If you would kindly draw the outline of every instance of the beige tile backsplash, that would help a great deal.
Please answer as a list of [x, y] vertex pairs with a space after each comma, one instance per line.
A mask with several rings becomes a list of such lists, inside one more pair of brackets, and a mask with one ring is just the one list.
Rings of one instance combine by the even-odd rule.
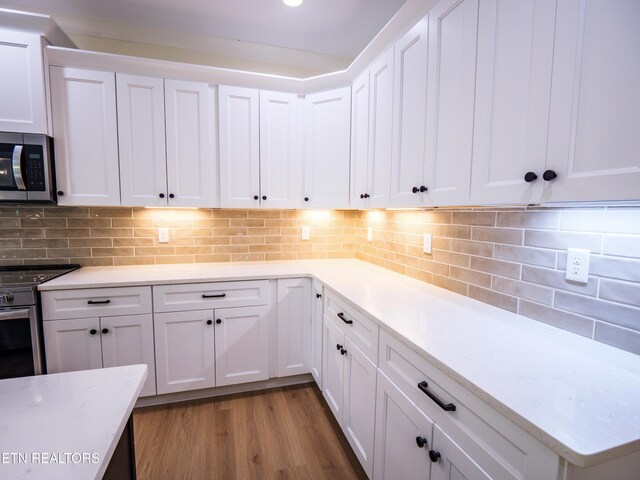
[[[83, 265], [116, 265], [279, 260], [318, 258], [358, 258], [578, 334], [640, 354], [640, 207], [574, 208], [500, 208], [385, 211], [228, 210], [212, 209], [170, 209], [1, 206], [0, 211], [0, 264], [47, 263], [79, 263]], [[590, 249], [592, 253], [589, 282], [585, 285], [565, 281], [564, 272], [569, 247]], [[433, 234], [433, 252], [429, 255], [422, 253], [422, 236], [425, 232]], [[157, 238], [157, 227], [169, 228], [170, 243], [160, 244]], [[311, 228], [311, 240], [302, 242], [300, 235], [303, 224]], [[367, 242], [367, 227], [373, 228], [373, 242]]]

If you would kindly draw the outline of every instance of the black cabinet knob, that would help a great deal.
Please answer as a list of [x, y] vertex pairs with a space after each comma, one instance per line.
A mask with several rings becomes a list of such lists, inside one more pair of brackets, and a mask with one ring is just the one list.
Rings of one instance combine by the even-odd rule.
[[429, 189], [426, 186], [422, 185], [419, 190], [420, 190], [421, 193], [423, 193], [427, 191]]
[[110, 331], [109, 330], [108, 328], [104, 328], [101, 330], [102, 334], [106, 334]]
[[360, 198], [363, 199], [365, 198], [365, 195], [364, 194], [360, 194]]
[[370, 198], [370, 195], [367, 193], [365, 193], [364, 196], [366, 198]]
[[57, 195], [59, 196], [63, 196], [64, 194], [64, 192], [62, 191], [57, 191]]
[[316, 298], [321, 298], [322, 295], [320, 293], [316, 293]]
[[206, 321], [207, 325], [212, 325], [213, 323], [214, 322], [210, 319]]
[[222, 322], [222, 320], [220, 319], [216, 319], [216, 324], [221, 324]]
[[557, 173], [553, 170], [546, 170], [543, 174], [543, 179], [546, 181], [552, 181], [557, 178]]
[[262, 198], [262, 200], [267, 200], [267, 196], [265, 195], [263, 195]]
[[98, 332], [97, 331], [96, 329], [92, 329], [89, 331], [90, 335], [94, 335]]
[[412, 189], [412, 193], [414, 193], [414, 194], [419, 192], [419, 188], [417, 187], [413, 187]]
[[304, 201], [307, 202], [309, 201], [309, 197], [304, 197]]
[[159, 198], [165, 198], [165, 194], [164, 193], [160, 193], [159, 196]]
[[347, 350], [343, 348], [340, 351], [341, 355], [345, 355], [347, 352]]
[[176, 196], [172, 193], [170, 193], [169, 195], [169, 199], [170, 197], [171, 199], [175, 197]]
[[441, 455], [440, 453], [434, 450], [430, 450], [429, 453], [429, 457], [432, 462], [435, 463], [440, 459]]
[[259, 198], [259, 196], [258, 195], [254, 195], [253, 199], [256, 200], [260, 199]]
[[337, 350], [341, 350], [343, 347], [342, 345], [338, 344], [337, 343], [336, 348]]
[[529, 171], [531, 172], [527, 172], [524, 177], [525, 182], [530, 183], [536, 180], [538, 178], [537, 173]]
[[417, 436], [416, 439], [416, 443], [419, 448], [421, 448], [425, 447], [428, 443], [426, 438], [425, 437]]

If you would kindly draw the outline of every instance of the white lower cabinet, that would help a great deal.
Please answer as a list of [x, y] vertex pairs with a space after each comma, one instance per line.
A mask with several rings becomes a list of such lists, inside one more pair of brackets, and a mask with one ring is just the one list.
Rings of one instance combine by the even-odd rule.
[[385, 479], [424, 480], [429, 480], [430, 464], [428, 453], [433, 443], [432, 439], [433, 421], [401, 392], [382, 372], [378, 372], [378, 387], [376, 399], [375, 452], [375, 458], [374, 479], [379, 480]]
[[371, 477], [373, 473], [373, 459], [376, 377], [376, 366], [348, 337], [342, 329], [325, 316], [324, 321], [324, 331], [323, 394], [340, 425], [346, 437], [368, 476]]
[[146, 364], [148, 368], [148, 376], [140, 396], [156, 395], [156, 386], [152, 314], [110, 317], [100, 317], [47, 321], [44, 322], [45, 349], [48, 373], [54, 373], [139, 364]]
[[314, 280], [312, 287], [312, 318], [310, 339], [309, 360], [309, 368], [318, 386], [322, 391], [322, 377], [323, 325], [323, 285]]
[[307, 278], [295, 278], [293, 279], [280, 279], [277, 283], [278, 308], [277, 333], [277, 376], [280, 377], [305, 373], [309, 372], [308, 359], [311, 324], [311, 281]]
[[517, 479], [518, 477], [506, 471], [500, 477], [491, 477], [457, 444], [437, 425], [434, 425], [433, 448], [430, 452], [431, 460], [434, 460], [431, 471], [431, 480], [491, 480], [492, 478]]

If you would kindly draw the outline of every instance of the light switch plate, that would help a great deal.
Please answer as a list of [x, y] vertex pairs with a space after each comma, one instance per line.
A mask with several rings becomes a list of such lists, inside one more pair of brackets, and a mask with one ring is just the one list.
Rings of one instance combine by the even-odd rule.
[[588, 279], [590, 259], [590, 250], [576, 249], [569, 248], [568, 251], [565, 279], [580, 283], [587, 283]]
[[426, 254], [431, 254], [432, 252], [432, 235], [430, 234], [424, 234], [423, 237], [423, 252]]
[[310, 227], [308, 226], [302, 226], [301, 231], [301, 239], [304, 240], [309, 240], [310, 238]]
[[169, 241], [169, 229], [166, 227], [159, 227], [158, 230], [158, 242], [161, 243], [168, 243]]
[[372, 242], [373, 238], [373, 231], [371, 227], [368, 227], [367, 232], [367, 241]]

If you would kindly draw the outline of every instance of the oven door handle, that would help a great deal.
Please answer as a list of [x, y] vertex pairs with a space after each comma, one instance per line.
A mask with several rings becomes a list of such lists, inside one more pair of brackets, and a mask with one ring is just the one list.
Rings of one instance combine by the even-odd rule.
[[23, 145], [15, 145], [14, 148], [12, 160], [12, 170], [16, 185], [18, 190], [24, 191], [26, 188], [22, 174], [21, 164], [21, 160], [23, 148]]
[[19, 319], [30, 318], [30, 309], [22, 309], [19, 310], [0, 311], [0, 321], [5, 320]]

